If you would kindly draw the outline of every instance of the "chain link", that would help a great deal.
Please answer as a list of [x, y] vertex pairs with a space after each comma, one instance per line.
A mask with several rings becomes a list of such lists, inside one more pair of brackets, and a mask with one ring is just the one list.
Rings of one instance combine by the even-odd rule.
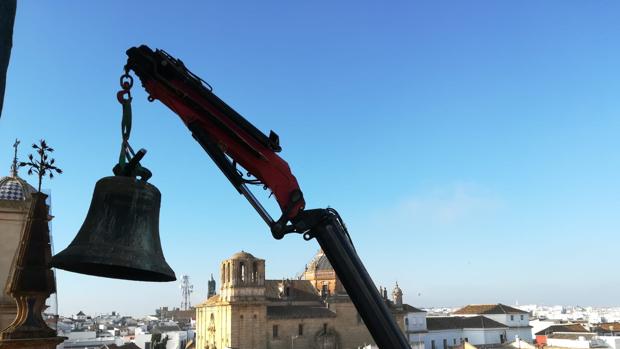
[[121, 89], [117, 94], [117, 99], [122, 106], [122, 115], [121, 128], [122, 140], [121, 151], [119, 155], [119, 164], [125, 164], [129, 157], [129, 152], [132, 150], [128, 142], [130, 136], [132, 123], [132, 114], [131, 103], [132, 99], [130, 90], [133, 85], [133, 78], [126, 70], [125, 73], [121, 75], [119, 81]]
[[140, 165], [139, 161], [146, 154], [146, 150], [142, 149], [135, 153], [129, 143], [132, 124], [132, 110], [131, 106], [132, 98], [130, 90], [133, 85], [133, 78], [126, 69], [119, 79], [121, 90], [117, 92], [117, 100], [122, 106], [122, 112], [121, 129], [122, 141], [118, 164], [114, 167], [113, 171], [115, 175], [135, 176], [140, 176], [142, 181], [147, 181], [152, 175], [148, 169]]

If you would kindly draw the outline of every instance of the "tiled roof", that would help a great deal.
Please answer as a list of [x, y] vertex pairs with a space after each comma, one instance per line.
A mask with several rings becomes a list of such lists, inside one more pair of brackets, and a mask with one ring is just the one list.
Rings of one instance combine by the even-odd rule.
[[151, 331], [154, 334], [159, 333], [172, 332], [177, 331], [181, 331], [181, 328], [177, 325], [161, 325], [163, 326], [158, 326], [153, 328]]
[[220, 300], [220, 296], [218, 295], [213, 295], [203, 302], [197, 305], [198, 307], [203, 306], [209, 305], [213, 305], [219, 302]]
[[30, 197], [30, 194], [36, 192], [35, 188], [34, 188], [22, 179], [18, 177], [9, 176], [0, 178], [0, 200], [10, 200], [12, 201], [25, 200]]
[[468, 305], [460, 309], [453, 313], [457, 315], [472, 314], [528, 314], [528, 312], [502, 304], [481, 304], [479, 305]]
[[507, 328], [507, 326], [498, 322], [483, 316], [465, 317], [456, 317], [453, 316], [449, 317], [427, 317], [427, 330], [445, 330], [452, 329], [475, 328]]
[[403, 304], [401, 309], [396, 306], [391, 302], [387, 304], [389, 305], [389, 307], [393, 312], [412, 313], [424, 313], [425, 311], [412, 306], [408, 304]]
[[256, 257], [255, 257], [251, 254], [242, 250], [242, 251], [236, 253], [232, 255], [229, 259], [256, 259]]
[[620, 332], [620, 323], [618, 322], [615, 322], [611, 323], [602, 323], [597, 326], [597, 329], [601, 332]]
[[333, 268], [331, 264], [327, 258], [322, 250], [319, 250], [319, 251], [313, 258], [310, 262], [307, 267], [307, 270], [333, 270]]
[[553, 334], [548, 335], [548, 338], [555, 339], [564, 339], [579, 340], [580, 337], [583, 337], [588, 340], [594, 339], [593, 338], [597, 335], [593, 333], [555, 333]]
[[563, 324], [561, 325], [554, 325], [550, 326], [545, 329], [538, 332], [534, 335], [542, 335], [551, 334], [557, 332], [565, 332], [563, 333], [571, 332], [580, 333], [584, 332], [588, 332], [582, 325], [578, 324]]
[[331, 318], [336, 317], [336, 313], [323, 306], [293, 306], [285, 305], [281, 306], [267, 306], [267, 319], [285, 319], [316, 318]]
[[404, 304], [403, 307], [407, 312], [416, 313], [424, 313], [425, 311], [418, 308], [412, 306], [408, 304]]
[[313, 301], [320, 302], [321, 298], [309, 280], [286, 280], [283, 282], [289, 285], [289, 296], [284, 299], [280, 296], [280, 292], [279, 285], [284, 281], [280, 280], [265, 280], [265, 296], [270, 301], [280, 301], [284, 300], [289, 301]]

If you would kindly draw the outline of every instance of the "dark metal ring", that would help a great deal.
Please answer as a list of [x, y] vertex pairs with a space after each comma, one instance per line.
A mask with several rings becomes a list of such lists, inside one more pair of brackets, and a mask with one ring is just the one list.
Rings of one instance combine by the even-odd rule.
[[130, 75], [126, 73], [120, 76], [120, 86], [124, 89], [130, 89], [133, 85], [133, 77]]

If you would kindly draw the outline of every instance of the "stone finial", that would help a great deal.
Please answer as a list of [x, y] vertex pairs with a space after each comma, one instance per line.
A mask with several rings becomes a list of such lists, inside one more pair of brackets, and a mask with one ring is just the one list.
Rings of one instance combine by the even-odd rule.
[[208, 282], [208, 299], [216, 294], [216, 282], [213, 277], [213, 274], [211, 274], [211, 277], [209, 281]]
[[403, 293], [397, 282], [396, 283], [392, 293], [393, 299], [394, 304], [397, 306], [402, 306], [402, 299]]

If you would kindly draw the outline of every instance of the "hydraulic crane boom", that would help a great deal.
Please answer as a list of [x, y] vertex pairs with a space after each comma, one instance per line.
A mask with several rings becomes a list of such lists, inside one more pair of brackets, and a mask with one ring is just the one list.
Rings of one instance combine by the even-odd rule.
[[[263, 184], [272, 191], [283, 213], [281, 220], [285, 222], [295, 216], [304, 206], [304, 201], [296, 179], [292, 174], [287, 163], [275, 153], [281, 150], [278, 137], [274, 132], [266, 136], [209, 90], [201, 79], [187, 70], [181, 61], [173, 58], [162, 50], [151, 51], [146, 45], [126, 51], [129, 57], [126, 69], [134, 71], [140, 78], [151, 99], [158, 99], [175, 112], [192, 132], [194, 137], [203, 147], [239, 192], [246, 196], [268, 225], [272, 226], [276, 223], [248, 190], [246, 184]], [[256, 178], [247, 179], [242, 176], [237, 163]]]
[[[320, 209], [304, 210], [305, 202], [297, 181], [286, 162], [276, 154], [281, 150], [278, 136], [272, 131], [266, 136], [214, 94], [208, 84], [187, 69], [181, 60], [174, 58], [162, 50], [152, 50], [146, 46], [129, 48], [126, 71], [133, 70], [140, 79], [149, 96], [149, 101], [159, 100], [175, 112], [183, 121], [197, 140], [238, 191], [245, 196], [269, 226], [274, 237], [278, 239], [291, 232], [301, 233], [306, 240], [316, 238], [378, 346], [383, 349], [399, 349], [410, 348], [407, 340], [398, 326], [357, 254], [344, 224], [334, 209]], [[262, 185], [272, 191], [282, 212], [281, 218], [274, 220], [247, 188], [248, 184]], [[238, 166], [242, 167], [251, 178], [244, 177]]]

